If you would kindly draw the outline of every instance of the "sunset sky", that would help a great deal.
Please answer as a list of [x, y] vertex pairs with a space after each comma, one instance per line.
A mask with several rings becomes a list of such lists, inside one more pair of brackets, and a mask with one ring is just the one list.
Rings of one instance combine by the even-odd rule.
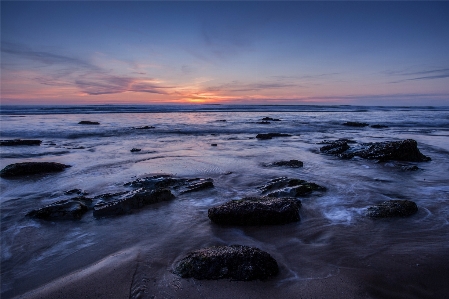
[[379, 105], [449, 105], [449, 2], [182, 2], [13, 2], [1, 1], [1, 104], [102, 104], [217, 103], [253, 104], [344, 104]]

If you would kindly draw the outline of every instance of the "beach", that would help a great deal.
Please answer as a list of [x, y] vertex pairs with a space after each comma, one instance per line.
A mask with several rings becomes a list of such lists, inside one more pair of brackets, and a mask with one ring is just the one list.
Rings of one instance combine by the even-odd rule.
[[[449, 237], [449, 186], [449, 120], [447, 107], [301, 106], [182, 105], [178, 106], [140, 106], [100, 105], [72, 107], [8, 106], [1, 110], [2, 140], [23, 139], [38, 139], [43, 142], [37, 146], [2, 146], [0, 168], [23, 162], [56, 162], [71, 166], [59, 172], [0, 179], [1, 199], [1, 298], [341, 298], [444, 298], [449, 292]], [[323, 188], [300, 196], [299, 221], [280, 225], [219, 225], [209, 219], [208, 210], [231, 200], [264, 195], [260, 187], [274, 179], [285, 177], [315, 183]], [[235, 244], [256, 247], [268, 253], [277, 261], [280, 273], [266, 280], [238, 281], [232, 279], [204, 280], [180, 277], [174, 270], [181, 259], [194, 250], [214, 246]], [[117, 215], [95, 217], [91, 208], [109, 200], [105, 195], [134, 191], [132, 183], [144, 178], [169, 176], [182, 182], [194, 179], [211, 179], [214, 186], [185, 193], [173, 188], [174, 199], [155, 203]], [[320, 151], [323, 145], [344, 139], [351, 148], [381, 142], [416, 140], [418, 150], [431, 161], [380, 161], [356, 156], [346, 159]], [[69, 200], [82, 195], [93, 202], [86, 213], [74, 220], [45, 220], [26, 216], [32, 211], [62, 200]], [[409, 200], [417, 203], [418, 211], [411, 216], [374, 219], [366, 216], [368, 207], [389, 200]], [[277, 166], [274, 162], [294, 160], [303, 161], [303, 167]], [[286, 136], [261, 139], [256, 135], [278, 133]], [[367, 126], [347, 126], [346, 122], [363, 123]], [[99, 124], [79, 124], [83, 120]]]

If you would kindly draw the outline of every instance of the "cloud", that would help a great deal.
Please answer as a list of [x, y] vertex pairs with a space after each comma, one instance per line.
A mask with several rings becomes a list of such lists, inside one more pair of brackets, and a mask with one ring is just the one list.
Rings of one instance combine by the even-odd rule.
[[[26, 46], [7, 42], [2, 42], [1, 49], [3, 53], [9, 54], [38, 63], [39, 75], [32, 78], [37, 82], [44, 85], [61, 87], [74, 86], [78, 88], [81, 92], [90, 95], [96, 95], [113, 94], [127, 92], [138, 92], [162, 94], [167, 94], [166, 89], [170, 89], [170, 86], [161, 86], [157, 79], [141, 76], [147, 74], [141, 71], [131, 72], [138, 76], [130, 76], [114, 74], [113, 70], [107, 70], [92, 63], [87, 60], [43, 51], [36, 51]], [[28, 68], [28, 64], [24, 68]]]
[[292, 83], [269, 82], [243, 83], [237, 81], [233, 81], [228, 83], [216, 86], [206, 88], [207, 91], [215, 91], [236, 92], [257, 91], [271, 89], [277, 89], [291, 87], [299, 87], [300, 85]]
[[408, 77], [410, 78], [405, 78], [389, 82], [390, 83], [399, 83], [408, 81], [423, 80], [429, 80], [436, 79], [449, 78], [449, 68], [443, 68], [439, 69], [431, 69], [418, 71], [414, 72], [396, 71], [386, 71], [382, 73], [389, 75], [390, 76]]

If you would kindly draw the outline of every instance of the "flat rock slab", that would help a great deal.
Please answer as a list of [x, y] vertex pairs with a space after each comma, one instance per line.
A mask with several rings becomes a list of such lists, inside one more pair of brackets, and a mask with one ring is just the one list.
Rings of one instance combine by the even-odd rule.
[[31, 146], [38, 146], [43, 142], [40, 140], [22, 139], [16, 139], [12, 140], [0, 140], [0, 146], [20, 146], [24, 145]]
[[67, 168], [72, 166], [54, 162], [23, 162], [21, 163], [10, 164], [0, 171], [0, 177], [8, 178], [11, 177], [15, 177], [45, 173], [58, 172], [62, 171]]
[[372, 206], [368, 208], [366, 214], [368, 217], [377, 218], [400, 217], [406, 217], [414, 214], [419, 210], [415, 202], [407, 200], [389, 200], [377, 205]]
[[345, 141], [338, 140], [331, 143], [320, 148], [320, 152], [325, 153], [325, 154], [336, 155], [340, 154], [344, 152], [350, 148], [347, 142]]
[[269, 197], [296, 197], [305, 196], [315, 191], [326, 191], [326, 188], [315, 183], [299, 179], [293, 179], [286, 177], [280, 177], [269, 181], [268, 183], [264, 185], [259, 188], [262, 192], [262, 194], [265, 194]]
[[95, 205], [93, 209], [93, 216], [97, 218], [121, 215], [130, 213], [134, 210], [140, 209], [148, 205], [170, 200], [174, 199], [176, 197], [167, 189], [163, 189], [149, 190], [142, 188], [126, 193], [120, 199], [107, 202], [100, 202]]
[[254, 247], [239, 245], [232, 245], [230, 246], [219, 246], [206, 248], [194, 251], [190, 253], [179, 262], [174, 271], [174, 273], [184, 278], [206, 279], [213, 280], [227, 278], [234, 280], [248, 281], [253, 280], [263, 280], [269, 278], [278, 274], [279, 270], [276, 260], [268, 253]]
[[272, 166], [287, 167], [296, 168], [303, 167], [303, 162], [298, 160], [290, 160], [288, 161], [278, 161], [271, 163], [270, 163], [265, 166]]
[[301, 206], [301, 202], [293, 198], [277, 198], [255, 197], [251, 197], [238, 200], [233, 200], [219, 206], [208, 209], [208, 217], [214, 222], [218, 224], [233, 225], [270, 225], [283, 224], [300, 221], [299, 210]]
[[281, 133], [262, 133], [257, 135], [256, 134], [256, 138], [262, 140], [273, 139], [271, 138], [278, 137], [289, 137], [293, 136], [291, 134]]
[[365, 127], [370, 125], [367, 123], [357, 122], [353, 122], [349, 121], [351, 122], [346, 122], [342, 124], [346, 126], [357, 127]]
[[172, 192], [182, 194], [192, 192], [200, 191], [205, 189], [214, 188], [213, 179], [207, 178], [190, 178], [190, 179], [174, 177], [170, 175], [155, 175], [157, 176], [152, 176], [138, 179], [132, 182], [127, 183], [124, 185], [128, 186], [140, 188], [141, 187], [149, 189], [170, 188]]
[[77, 124], [88, 125], [98, 125], [101, 123], [94, 121], [81, 121]]
[[61, 200], [47, 206], [31, 211], [26, 215], [33, 218], [36, 218], [46, 220], [77, 220], [81, 218], [83, 214], [88, 211], [88, 207], [80, 200]]

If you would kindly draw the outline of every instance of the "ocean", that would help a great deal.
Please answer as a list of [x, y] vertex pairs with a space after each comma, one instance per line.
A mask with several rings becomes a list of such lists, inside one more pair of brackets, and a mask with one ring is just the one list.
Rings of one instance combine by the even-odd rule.
[[[71, 285], [65, 278], [81, 273], [94, 277], [119, 256], [134, 256], [128, 262], [134, 267], [127, 286], [130, 298], [208, 298], [212, 288], [220, 288], [224, 299], [233, 288], [246, 291], [246, 299], [267, 296], [320, 298], [330, 294], [335, 298], [443, 298], [449, 290], [449, 107], [418, 107], [230, 105], [160, 105], [156, 106], [95, 105], [91, 106], [2, 106], [0, 113], [1, 139], [42, 139], [41, 146], [0, 146], [1, 169], [10, 164], [22, 162], [57, 162], [73, 166], [61, 172], [10, 179], [1, 178], [1, 298], [37, 298], [43, 288]], [[71, 197], [64, 192], [74, 189], [84, 190], [90, 197], [129, 190], [124, 184], [142, 177], [167, 174], [182, 178], [212, 178], [214, 188], [178, 195], [171, 201], [147, 206], [130, 214], [96, 219], [89, 211], [78, 221], [52, 221], [38, 220], [25, 216], [29, 211]], [[260, 186], [277, 177], [300, 178], [328, 188], [326, 192], [316, 192], [301, 198], [300, 222], [276, 226], [219, 226], [208, 220], [208, 209], [231, 200], [260, 195]], [[265, 282], [205, 281], [199, 283], [192, 279], [182, 279], [171, 273], [177, 262], [190, 251], [209, 246], [234, 244], [253, 246], [266, 251], [277, 260], [280, 270], [277, 276]], [[422, 154], [432, 158], [430, 162], [376, 161], [356, 157], [349, 160], [323, 154], [319, 150], [324, 140], [336, 140], [342, 138], [354, 140], [357, 144], [415, 139]], [[365, 216], [368, 206], [392, 199], [415, 200], [419, 212], [407, 218], [372, 219]], [[302, 160], [304, 167], [296, 168], [266, 166], [276, 160]], [[255, 138], [258, 133], [286, 133], [292, 136], [262, 140]], [[347, 121], [386, 125], [385, 128], [343, 126]], [[79, 125], [79, 121], [97, 121], [100, 125]], [[404, 171], [402, 166], [418, 166], [418, 171]], [[106, 294], [89, 293], [91, 297], [108, 298]], [[281, 120], [261, 123], [264, 116]], [[155, 128], [136, 129], [146, 126]]]

